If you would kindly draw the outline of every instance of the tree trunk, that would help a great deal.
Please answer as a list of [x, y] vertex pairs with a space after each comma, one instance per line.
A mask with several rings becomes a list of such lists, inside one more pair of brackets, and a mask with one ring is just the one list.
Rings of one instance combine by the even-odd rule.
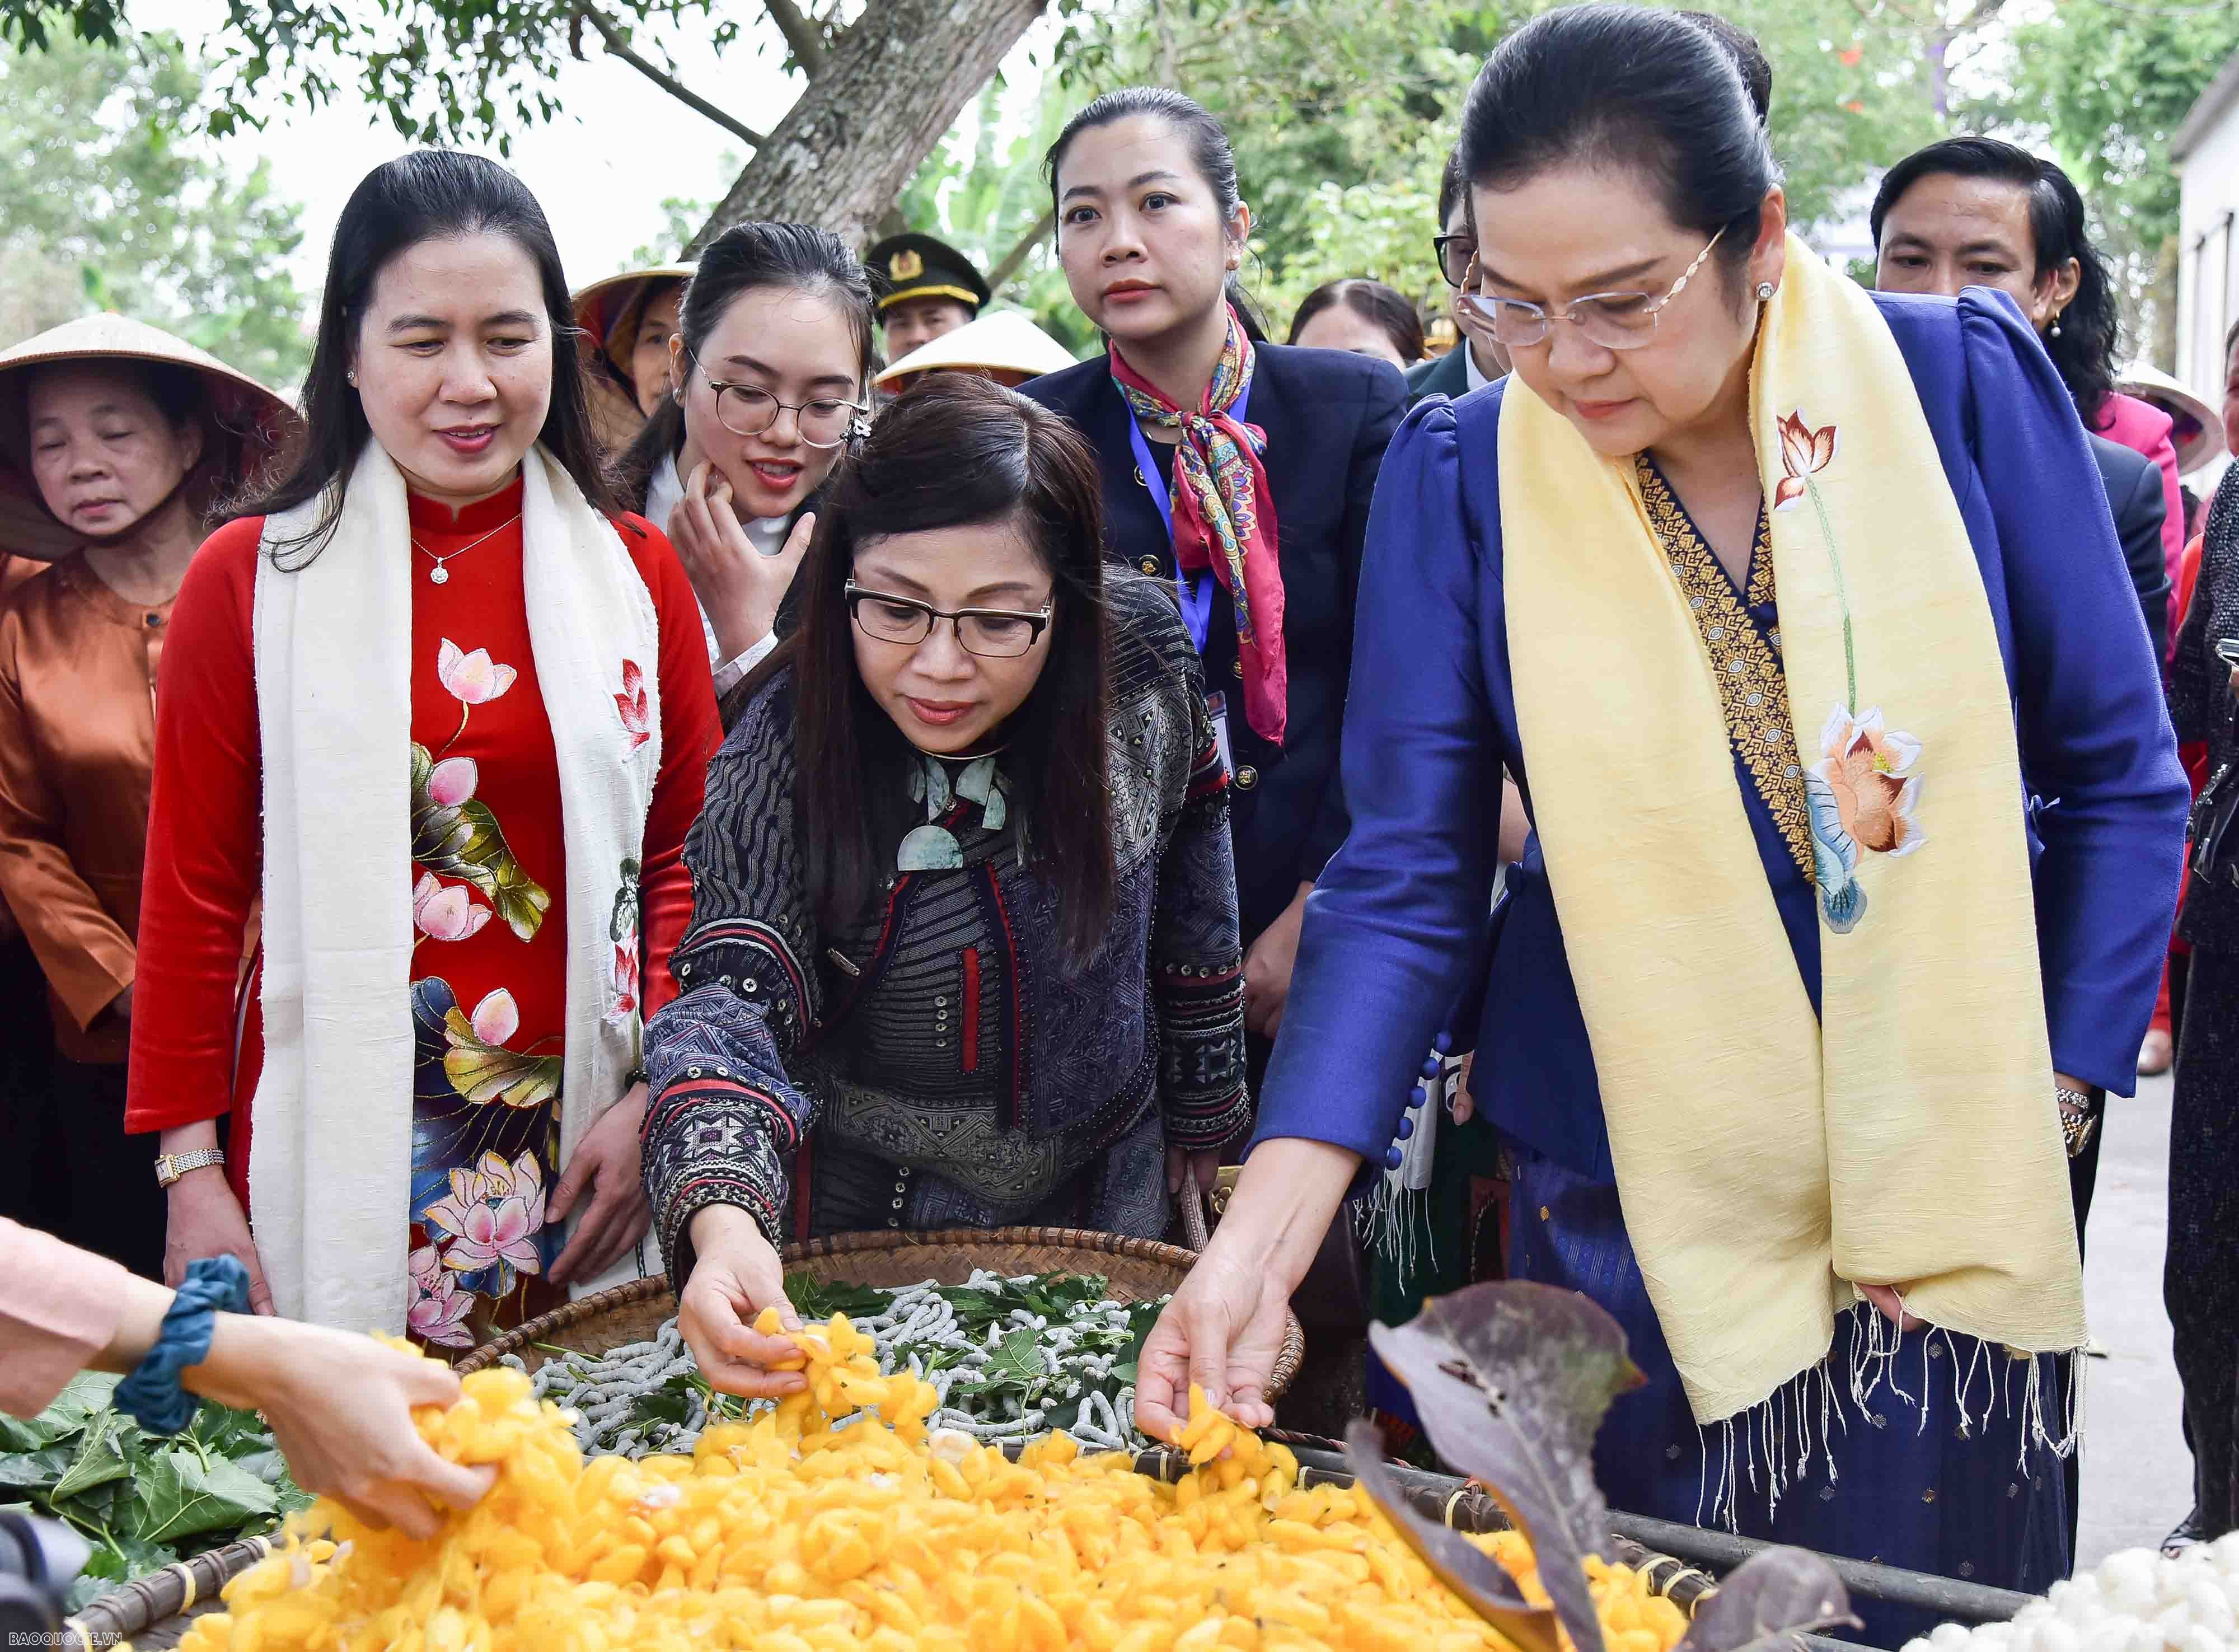
[[734, 223], [759, 219], [794, 220], [828, 227], [853, 246], [862, 246], [930, 150], [1042, 10], [1044, 0], [876, 0], [836, 43], [825, 63], [753, 158], [687, 251], [689, 256]]

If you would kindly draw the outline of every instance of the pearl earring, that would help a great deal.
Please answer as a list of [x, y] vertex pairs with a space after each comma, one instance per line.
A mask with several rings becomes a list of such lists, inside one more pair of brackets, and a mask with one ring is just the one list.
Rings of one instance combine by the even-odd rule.
[[1757, 290], [1757, 296], [1760, 302], [1768, 302], [1774, 296], [1776, 290], [1774, 284], [1770, 280], [1760, 283]]
[[2062, 327], [2059, 318], [2056, 316], [2051, 324], [2050, 330], [2050, 336], [2056, 338], [2062, 336]]

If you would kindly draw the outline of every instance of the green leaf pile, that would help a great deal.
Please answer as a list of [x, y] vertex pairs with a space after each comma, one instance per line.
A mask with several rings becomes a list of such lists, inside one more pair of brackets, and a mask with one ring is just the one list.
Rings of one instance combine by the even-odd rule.
[[205, 1402], [187, 1430], [169, 1438], [150, 1436], [110, 1402], [117, 1376], [89, 1372], [76, 1378], [47, 1409], [30, 1420], [0, 1414], [0, 1507], [24, 1509], [66, 1521], [93, 1544], [93, 1555], [68, 1601], [72, 1612], [125, 1581], [241, 1537], [271, 1531], [284, 1516], [313, 1501], [294, 1484], [272, 1434], [255, 1415]]

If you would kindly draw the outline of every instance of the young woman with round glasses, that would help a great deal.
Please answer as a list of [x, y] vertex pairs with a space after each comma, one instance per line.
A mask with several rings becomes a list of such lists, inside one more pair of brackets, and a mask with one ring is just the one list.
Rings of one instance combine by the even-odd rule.
[[864, 267], [834, 235], [807, 224], [756, 222], [734, 226], [705, 249], [684, 294], [676, 331], [668, 338], [668, 395], [614, 470], [617, 494], [670, 535], [701, 604], [717, 695], [730, 713], [745, 676], [776, 645], [781, 610], [814, 529], [812, 502], [867, 414], [867, 387], [873, 358], [873, 296]]
[[[2156, 989], [2187, 808], [2152, 652], [2071, 398], [2023, 318], [2000, 294], [1931, 299], [1870, 296], [1787, 234], [1778, 170], [1733, 57], [1709, 32], [1667, 10], [1606, 3], [1549, 11], [1503, 39], [1466, 100], [1459, 143], [1480, 236], [1478, 292], [1514, 363], [1500, 386], [1412, 413], [1383, 465], [1368, 534], [1343, 763], [1352, 829], [1310, 900], [1292, 996], [1239, 1187], [1209, 1247], [1145, 1348], [1139, 1422], [1161, 1433], [1194, 1378], [1254, 1423], [1290, 1295], [1347, 1186], [1385, 1157], [1417, 1070], [1483, 944], [1505, 768], [1536, 828], [1498, 922], [1472, 1089], [1515, 1155], [1513, 1276], [1585, 1293], [1619, 1320], [1646, 1384], [1616, 1400], [1597, 1440], [1597, 1476], [1615, 1507], [2001, 1586], [2039, 1591], [2065, 1572], [2070, 1377], [2086, 1334], [2063, 1120], [2093, 1085], [2127, 1090]], [[1926, 1628], [1867, 1606], [1877, 1644]]]
[[777, 1250], [794, 1232], [1045, 1222], [1156, 1237], [1168, 1221], [1166, 1149], [1210, 1159], [1246, 1120], [1240, 953], [1226, 772], [1206, 706], [1202, 668], [1166, 586], [1104, 564], [1100, 482], [1093, 450], [1060, 416], [976, 377], [938, 374], [894, 403], [837, 472], [800, 579], [801, 628], [746, 683], [747, 701], [709, 774], [707, 809], [687, 849], [698, 903], [676, 963], [684, 995], [650, 1028], [646, 1176], [689, 1342], [717, 1386], [747, 1395], [781, 1392], [799, 1379], [765, 1369], [787, 1351], [746, 1329], [763, 1306], [784, 1302]]

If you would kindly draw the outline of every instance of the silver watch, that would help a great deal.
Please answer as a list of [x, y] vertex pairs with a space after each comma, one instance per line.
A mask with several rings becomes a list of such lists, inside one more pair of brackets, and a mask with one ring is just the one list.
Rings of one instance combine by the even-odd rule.
[[222, 1149], [207, 1149], [180, 1155], [162, 1155], [155, 1160], [156, 1175], [160, 1188], [167, 1189], [189, 1172], [224, 1164], [226, 1156]]

